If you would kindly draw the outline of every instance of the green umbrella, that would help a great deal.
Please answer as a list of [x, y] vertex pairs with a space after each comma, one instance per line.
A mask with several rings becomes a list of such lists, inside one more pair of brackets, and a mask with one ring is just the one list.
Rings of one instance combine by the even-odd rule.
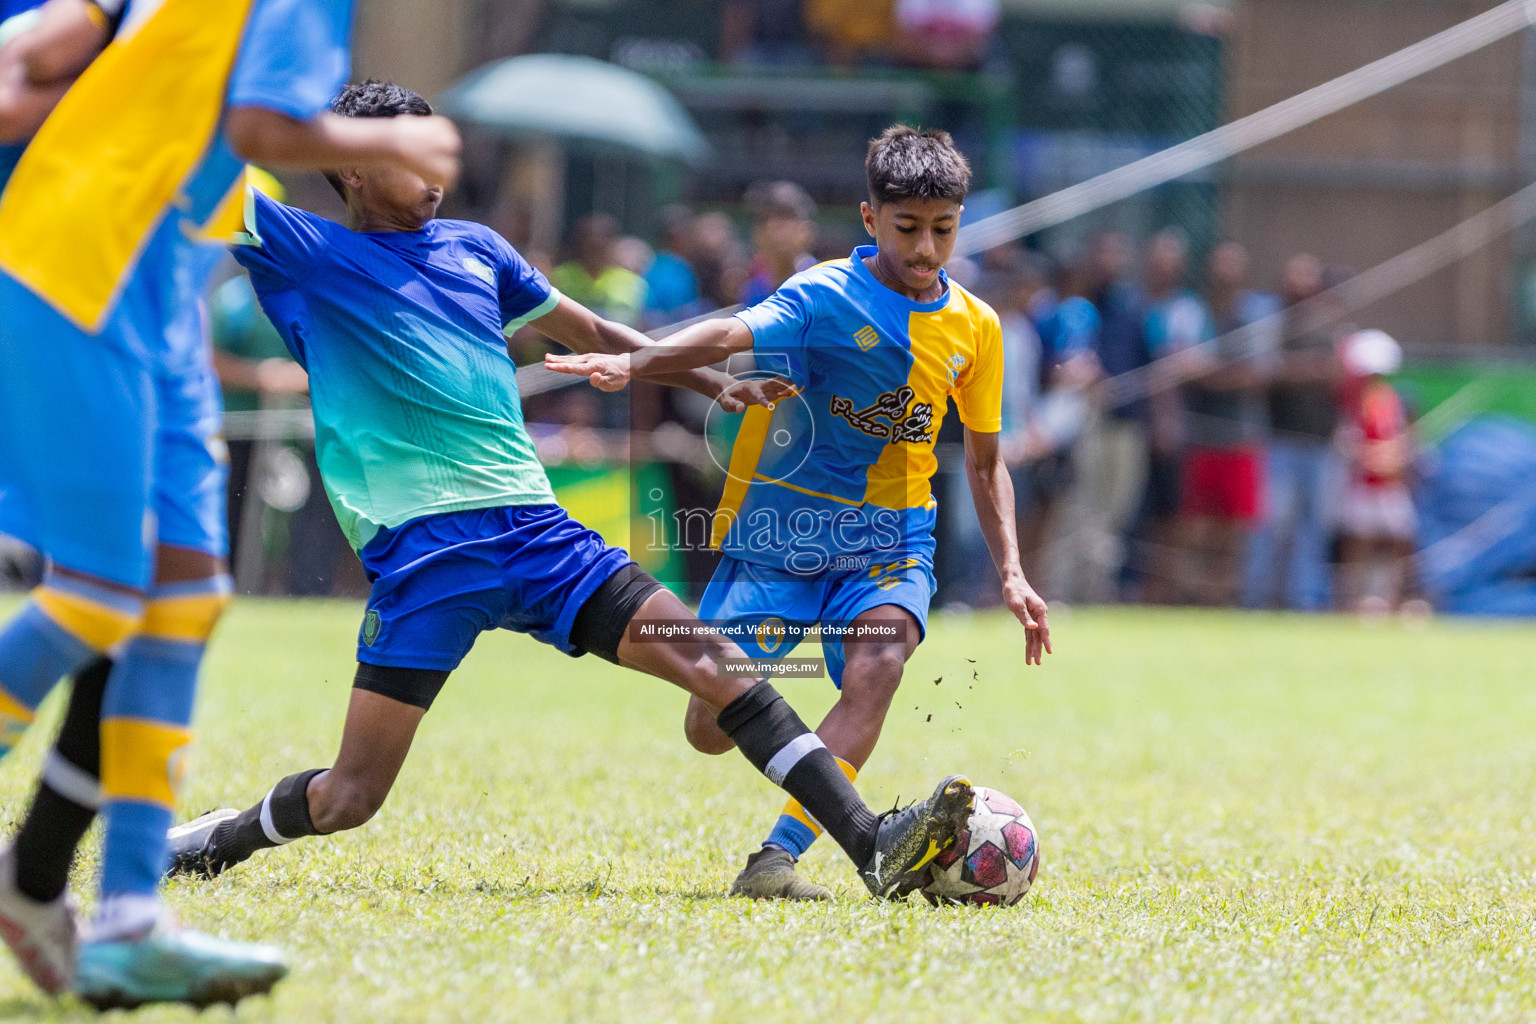
[[698, 163], [710, 156], [709, 146], [682, 105], [660, 85], [641, 74], [595, 59], [571, 55], [539, 54], [504, 59], [483, 66], [448, 88], [437, 102], [441, 112], [457, 120], [513, 134], [526, 134], [616, 146], [655, 157]]

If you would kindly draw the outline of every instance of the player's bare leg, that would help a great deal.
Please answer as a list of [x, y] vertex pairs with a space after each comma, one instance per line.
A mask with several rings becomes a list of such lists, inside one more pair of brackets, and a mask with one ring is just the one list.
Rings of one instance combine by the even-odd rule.
[[243, 813], [230, 808], [207, 813], [171, 831], [171, 873], [216, 875], [262, 849], [284, 844], [305, 836], [324, 835], [360, 827], [376, 814], [392, 789], [426, 709], [367, 690], [353, 688], [339, 752], [331, 768], [299, 773], [281, 780], [260, 803]]
[[395, 781], [407, 755], [425, 710], [369, 691], [353, 689], [339, 753], [331, 769], [315, 776], [308, 784], [306, 792], [310, 816], [318, 833], [325, 834], [356, 828], [368, 822], [382, 806]]
[[[871, 609], [857, 617], [854, 623], [901, 622], [905, 639], [898, 641], [868, 641], [848, 644], [841, 695], [815, 731], [835, 756], [861, 769], [875, 747], [890, 705], [901, 682], [905, 664], [919, 644], [920, 629], [911, 614], [899, 606], [886, 605]], [[719, 729], [707, 706], [696, 698], [690, 701], [685, 715], [684, 730], [690, 744], [702, 753], [721, 754], [733, 749], [735, 743]]]
[[686, 606], [672, 592], [662, 589], [649, 596], [636, 613], [617, 649], [619, 662], [625, 666], [665, 680], [686, 690], [691, 694], [690, 708], [697, 704], [726, 744], [721, 753], [736, 746], [719, 728], [715, 720], [721, 710], [753, 688], [758, 679], [741, 677], [721, 677], [719, 663], [728, 658], [745, 658], [741, 649], [719, 634], [675, 638], [664, 641], [646, 640], [644, 631], [647, 624], [692, 622], [701, 626]]
[[[353, 689], [338, 756], [330, 769], [301, 773], [282, 780], [260, 804], [243, 813], [230, 809], [214, 811], [173, 830], [173, 872], [215, 875], [261, 850], [305, 836], [330, 834], [363, 826], [379, 810], [398, 777], [426, 708], [365, 689]], [[640, 605], [617, 647], [618, 662], [681, 686], [719, 710], [750, 690], [756, 680], [720, 678], [716, 666], [724, 658], [741, 652], [718, 636], [687, 637], [661, 642], [640, 641], [642, 623], [691, 619], [689, 611], [668, 591], [658, 590]], [[411, 671], [383, 669], [382, 673], [404, 674]]]
[[[919, 645], [922, 634], [921, 628], [910, 612], [898, 606], [884, 605], [865, 611], [854, 620], [855, 636], [862, 627], [895, 626], [898, 639], [850, 641], [846, 647], [846, 660], [840, 696], [816, 731], [836, 756], [862, 770], [879, 739], [885, 718], [903, 678], [904, 667]], [[865, 629], [869, 635], [880, 636], [881, 632]]]
[[[671, 681], [692, 693], [687, 716], [690, 742], [700, 749], [723, 753], [739, 744], [723, 725], [731, 711], [766, 689], [783, 715], [794, 715], [772, 689], [754, 679], [720, 677], [718, 667], [722, 659], [745, 656], [736, 645], [715, 634], [698, 641], [647, 642], [643, 639], [646, 622], [689, 622], [696, 628], [702, 625], [672, 593], [660, 589], [639, 608], [617, 650], [621, 663]], [[848, 667], [861, 677], [849, 692], [846, 672], [843, 686], [851, 707], [830, 720], [833, 734], [863, 761], [874, 747], [887, 708], [900, 680], [901, 668], [921, 634], [914, 619], [902, 609], [886, 606], [857, 617], [856, 623], [905, 617], [904, 642], [860, 644], [858, 668]], [[833, 748], [821, 729], [815, 734], [830, 756], [814, 793], [823, 804], [846, 816], [855, 801], [861, 810], [864, 805], [850, 785], [857, 771]], [[947, 779], [928, 801], [887, 817], [894, 832], [897, 819], [919, 817], [936, 814], [951, 815], [956, 829], [968, 814], [969, 783]], [[788, 866], [788, 881], [795, 891], [787, 894], [803, 899], [831, 898], [830, 890], [803, 882], [793, 871], [793, 858], [777, 850]], [[858, 865], [861, 855], [848, 840], [849, 825], [846, 819], [827, 829]], [[924, 858], [929, 851], [911, 848], [904, 853], [909, 864]], [[901, 888], [910, 891], [918, 871], [909, 871], [909, 880]], [[807, 818], [813, 820], [797, 798], [790, 801]], [[766, 774], [777, 783], [770, 763]]]

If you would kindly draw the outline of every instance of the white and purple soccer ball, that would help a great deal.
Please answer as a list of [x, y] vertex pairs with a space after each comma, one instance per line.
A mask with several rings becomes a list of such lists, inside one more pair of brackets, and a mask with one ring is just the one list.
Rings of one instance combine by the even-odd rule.
[[1013, 906], [1028, 893], [1039, 867], [1039, 838], [1033, 822], [1017, 802], [999, 791], [977, 786], [968, 825], [959, 834], [955, 844], [940, 854], [929, 866], [929, 881], [921, 890], [931, 904]]

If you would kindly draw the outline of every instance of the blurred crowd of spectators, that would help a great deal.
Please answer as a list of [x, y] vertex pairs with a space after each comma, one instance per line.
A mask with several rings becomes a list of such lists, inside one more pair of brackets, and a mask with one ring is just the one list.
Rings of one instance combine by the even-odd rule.
[[[1351, 275], [1306, 253], [1290, 257], [1273, 292], [1251, 280], [1249, 252], [1236, 241], [1219, 242], [1195, 268], [1186, 239], [1178, 230], [1164, 230], [1136, 249], [1122, 234], [1099, 234], [1078, 253], [1053, 263], [1019, 247], [985, 253], [971, 284], [1002, 316], [1007, 360], [1005, 447], [1013, 464], [1025, 566], [1051, 601], [1126, 602], [1320, 610], [1423, 610], [1409, 572], [1417, 527], [1408, 481], [1414, 449], [1407, 410], [1388, 378], [1402, 363], [1399, 345], [1380, 331], [1360, 331], [1329, 314], [1330, 289]], [[949, 496], [952, 553], [980, 552], [959, 492]], [[959, 600], [986, 601], [976, 588]]]
[[669, 325], [721, 308], [763, 301], [793, 274], [815, 264], [818, 239], [815, 203], [802, 187], [783, 181], [754, 184], [743, 197], [750, 228], [745, 240], [732, 217], [722, 212], [695, 213], [680, 204], [662, 209], [656, 248], [637, 236], [621, 236], [615, 219], [603, 213], [577, 220], [561, 258], [533, 250], [526, 255], [561, 292], [616, 321], [645, 331]]

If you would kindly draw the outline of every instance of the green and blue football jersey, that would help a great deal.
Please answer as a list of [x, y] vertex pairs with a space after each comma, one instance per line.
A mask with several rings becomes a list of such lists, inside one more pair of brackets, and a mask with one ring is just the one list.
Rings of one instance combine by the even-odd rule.
[[379, 531], [428, 514], [501, 506], [554, 504], [554, 496], [523, 421], [515, 370], [503, 335], [555, 308], [560, 294], [499, 235], [480, 224], [437, 219], [415, 232], [355, 232], [339, 224], [284, 205], [253, 191], [247, 216], [248, 240], [235, 254], [249, 272], [263, 307], [296, 358], [310, 373], [317, 456], [330, 499], [351, 545], [360, 550]]

